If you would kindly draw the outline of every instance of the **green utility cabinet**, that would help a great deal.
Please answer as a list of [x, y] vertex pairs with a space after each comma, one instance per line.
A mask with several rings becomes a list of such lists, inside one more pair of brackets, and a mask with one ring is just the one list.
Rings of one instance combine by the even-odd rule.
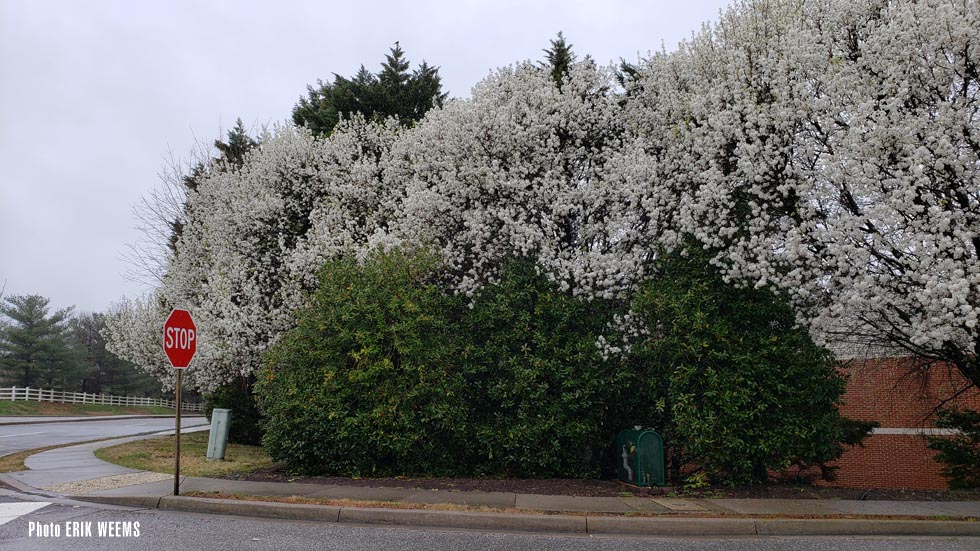
[[220, 408], [213, 408], [211, 415], [211, 427], [206, 457], [206, 461], [215, 461], [224, 459], [226, 446], [229, 434], [232, 410]]
[[616, 444], [617, 471], [619, 480], [638, 486], [666, 486], [664, 448], [662, 437], [656, 431], [641, 429], [628, 429], [619, 433]]

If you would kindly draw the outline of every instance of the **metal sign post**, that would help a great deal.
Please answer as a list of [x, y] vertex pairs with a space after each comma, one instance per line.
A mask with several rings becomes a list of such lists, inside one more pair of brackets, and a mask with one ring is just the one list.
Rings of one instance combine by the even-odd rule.
[[180, 473], [180, 445], [181, 423], [181, 385], [182, 371], [188, 366], [196, 351], [197, 329], [188, 310], [174, 309], [164, 324], [163, 336], [164, 340], [164, 351], [173, 367], [177, 370], [176, 376], [175, 395], [176, 414], [175, 419], [175, 446], [174, 495], [179, 495]]
[[179, 496], [180, 468], [180, 452], [181, 418], [181, 381], [182, 369], [177, 369], [176, 378], [176, 394], [175, 399], [176, 403], [175, 440], [175, 463], [174, 486], [173, 496]]

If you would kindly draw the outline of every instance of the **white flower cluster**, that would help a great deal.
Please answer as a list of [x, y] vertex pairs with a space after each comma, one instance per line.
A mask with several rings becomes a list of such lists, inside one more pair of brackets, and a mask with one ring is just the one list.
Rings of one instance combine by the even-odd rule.
[[659, 233], [654, 223], [642, 216], [644, 200], [659, 190], [650, 184], [646, 157], [636, 137], [626, 131], [612, 73], [587, 61], [572, 66], [560, 89], [547, 71], [528, 63], [498, 71], [474, 89], [471, 101], [456, 101], [426, 117], [413, 131], [404, 135], [397, 152], [402, 161], [389, 179], [407, 184], [406, 200], [387, 232], [402, 242], [425, 244], [438, 250], [458, 290], [468, 294], [494, 279], [496, 270], [507, 257], [530, 257], [566, 291], [611, 297], [631, 287], [649, 252], [649, 239]]
[[975, 357], [980, 351], [980, 108], [980, 9], [976, 1], [772, 1], [745, 2], [727, 13], [719, 24], [698, 34], [676, 54], [657, 56], [642, 69], [636, 100], [627, 107], [648, 136], [660, 135], [657, 184], [671, 187], [679, 209], [673, 227], [705, 244], [731, 279], [781, 289], [800, 307], [801, 319], [825, 342], [844, 338], [885, 344], [934, 358]]
[[263, 352], [292, 326], [294, 312], [302, 304], [304, 293], [315, 286], [317, 271], [324, 260], [361, 246], [376, 227], [383, 226], [389, 197], [398, 191], [382, 186], [379, 167], [387, 163], [397, 124], [375, 125], [357, 117], [338, 126], [329, 140], [317, 139], [304, 128], [280, 127], [261, 138], [261, 146], [251, 152], [239, 170], [213, 171], [187, 197], [185, 226], [160, 288], [152, 299], [127, 303], [109, 321], [107, 331], [112, 352], [162, 376], [168, 368], [160, 347], [161, 326], [173, 306], [191, 310], [198, 328], [198, 347], [193, 369], [188, 370], [188, 383], [208, 392], [236, 376], [252, 373], [260, 364]]
[[[363, 255], [377, 246], [429, 247], [441, 253], [449, 286], [466, 295], [495, 280], [499, 264], [514, 255], [531, 259], [564, 290], [586, 298], [623, 296], [651, 273], [655, 257], [694, 238], [733, 282], [781, 290], [800, 307], [800, 321], [826, 340], [838, 333], [934, 356], [954, 350], [970, 355], [980, 352], [980, 39], [980, 7], [975, 0], [758, 0], [739, 3], [672, 53], [653, 54], [622, 91], [612, 71], [587, 61], [574, 64], [559, 87], [549, 71], [529, 63], [498, 70], [473, 89], [472, 99], [451, 101], [408, 129], [356, 119], [344, 122], [328, 138], [315, 138], [302, 128], [282, 127], [265, 136], [240, 170], [211, 173], [187, 199], [187, 223], [157, 298], [125, 305], [109, 327], [113, 351], [141, 365], [159, 367], [159, 328], [171, 304], [193, 309], [204, 345], [194, 381], [205, 390], [257, 367], [263, 351], [289, 328], [323, 261], [341, 255]], [[604, 341], [597, 344], [609, 353], [620, 349]]]

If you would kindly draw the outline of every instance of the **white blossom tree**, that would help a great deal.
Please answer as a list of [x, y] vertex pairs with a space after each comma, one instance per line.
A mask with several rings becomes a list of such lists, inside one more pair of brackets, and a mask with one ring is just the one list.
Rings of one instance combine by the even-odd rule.
[[159, 354], [160, 327], [172, 307], [192, 309], [200, 336], [195, 370], [188, 370], [188, 383], [209, 392], [236, 377], [247, 377], [260, 365], [262, 354], [293, 323], [293, 312], [301, 305], [305, 292], [313, 288], [320, 264], [334, 255], [355, 252], [377, 220], [378, 204], [383, 190], [371, 180], [380, 180], [377, 169], [397, 131], [397, 124], [370, 124], [358, 117], [341, 124], [329, 138], [315, 138], [306, 128], [280, 127], [262, 137], [260, 145], [246, 155], [241, 167], [207, 173], [187, 195], [184, 226], [160, 287], [152, 298], [123, 303], [107, 325], [113, 352], [165, 378], [167, 367]]
[[133, 332], [152, 327], [155, 347], [167, 305], [194, 307], [206, 349], [199, 384], [206, 389], [258, 367], [263, 351], [289, 328], [323, 261], [341, 255], [362, 255], [376, 246], [430, 247], [442, 255], [447, 283], [466, 295], [495, 280], [498, 267], [511, 257], [530, 258], [567, 292], [586, 297], [623, 297], [653, 273], [651, 267], [660, 252], [696, 243], [705, 248], [731, 281], [779, 290], [798, 306], [801, 321], [825, 342], [853, 341], [889, 346], [955, 366], [973, 384], [980, 383], [980, 114], [978, 72], [980, 9], [976, 0], [757, 0], [738, 3], [671, 53], [660, 52], [636, 67], [621, 90], [613, 71], [586, 60], [557, 73], [528, 62], [496, 71], [474, 89], [471, 99], [449, 101], [409, 129], [352, 118], [326, 138], [315, 138], [304, 129], [278, 128], [247, 155], [241, 168], [208, 175], [189, 196], [186, 225], [158, 295], [112, 323], [115, 350], [137, 364], [145, 347]]
[[674, 226], [709, 248], [733, 280], [782, 289], [801, 309], [801, 318], [822, 340], [883, 344], [924, 358], [952, 363], [973, 385], [980, 383], [978, 315], [980, 311], [980, 114], [978, 71], [980, 64], [980, 8], [975, 1], [769, 1], [742, 2], [723, 15], [721, 21], [697, 34], [675, 54], [660, 54], [643, 67], [630, 111], [648, 132], [671, 136], [654, 155], [670, 173], [660, 173], [660, 184], [670, 187], [679, 207]]
[[[162, 351], [163, 324], [170, 312], [158, 292], [149, 296], [133, 300], [124, 298], [118, 303], [112, 306], [106, 314], [106, 327], [102, 335], [106, 338], [106, 349], [115, 355], [130, 362], [161, 381], [163, 390], [173, 389], [175, 385], [175, 370], [169, 363]], [[196, 386], [196, 370], [188, 370], [186, 382], [191, 386]], [[196, 357], [195, 361], [199, 362], [200, 358]]]
[[404, 205], [386, 238], [433, 247], [440, 253], [454, 288], [468, 294], [495, 278], [497, 268], [508, 258], [531, 258], [565, 290], [586, 296], [619, 294], [630, 287], [649, 252], [649, 234], [658, 232], [639, 205], [651, 191], [642, 148], [637, 146], [620, 117], [620, 99], [612, 72], [587, 61], [572, 64], [559, 88], [550, 70], [528, 63], [497, 71], [473, 89], [472, 100], [450, 102], [445, 108], [433, 111], [411, 132], [404, 135], [396, 148], [396, 165], [385, 175], [389, 182], [409, 181]]

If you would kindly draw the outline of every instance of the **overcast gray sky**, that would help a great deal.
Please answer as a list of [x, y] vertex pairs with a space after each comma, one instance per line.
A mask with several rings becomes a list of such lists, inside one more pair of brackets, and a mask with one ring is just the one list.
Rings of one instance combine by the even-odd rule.
[[352, 75], [362, 63], [375, 72], [389, 47], [398, 40], [414, 66], [423, 59], [439, 67], [445, 90], [453, 97], [462, 97], [492, 69], [526, 59], [538, 60], [557, 32], [562, 30], [579, 57], [588, 54], [601, 63], [638, 57], [665, 44], [668, 51], [706, 21], [714, 20], [728, 0], [669, 1], [420, 1], [399, 3], [364, 0], [340, 2], [242, 1], [98, 1], [0, 0], [0, 286], [6, 280], [6, 294], [39, 294], [51, 298], [53, 307], [75, 305], [79, 311], [103, 311], [124, 296], [137, 297], [150, 287], [127, 280], [126, 246], [138, 239], [132, 207], [158, 183], [157, 176], [169, 151], [186, 158], [196, 140], [210, 142], [232, 126], [238, 116], [252, 129], [287, 119], [306, 85], [336, 74]]

